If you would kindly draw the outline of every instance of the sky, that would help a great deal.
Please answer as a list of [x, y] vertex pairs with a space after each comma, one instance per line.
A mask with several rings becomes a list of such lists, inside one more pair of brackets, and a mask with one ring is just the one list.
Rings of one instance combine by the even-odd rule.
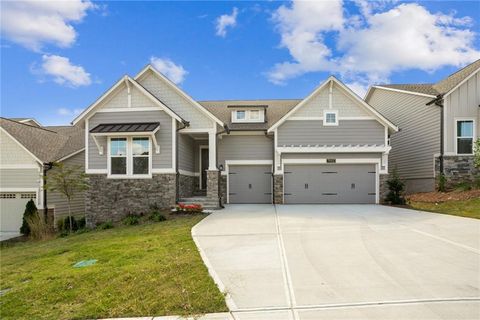
[[0, 47], [0, 116], [5, 117], [33, 117], [45, 125], [67, 124], [126, 74], [134, 76], [149, 62], [197, 100], [244, 99], [280, 99], [305, 97], [330, 75], [335, 75], [362, 97], [370, 85], [385, 83], [434, 83], [480, 57], [480, 1], [474, 1], [344, 1], [338, 0], [320, 1], [168, 2], [105, 2], [81, 0], [61, 1], [2, 1], [0, 5], [1, 20]]

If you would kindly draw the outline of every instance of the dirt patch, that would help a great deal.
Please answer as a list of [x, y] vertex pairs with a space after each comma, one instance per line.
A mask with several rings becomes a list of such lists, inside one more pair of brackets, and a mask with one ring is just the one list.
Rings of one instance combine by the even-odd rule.
[[470, 190], [468, 191], [463, 191], [441, 192], [437, 192], [419, 193], [410, 195], [406, 197], [408, 201], [419, 202], [437, 203], [441, 202], [452, 201], [460, 201], [472, 199], [476, 198], [480, 198], [480, 190]]

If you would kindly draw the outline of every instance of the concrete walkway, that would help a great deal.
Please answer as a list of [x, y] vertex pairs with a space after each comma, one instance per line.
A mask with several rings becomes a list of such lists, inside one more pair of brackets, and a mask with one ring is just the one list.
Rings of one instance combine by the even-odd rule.
[[212, 276], [222, 291], [227, 292], [227, 303], [235, 319], [480, 319], [480, 220], [373, 205], [230, 205], [225, 209], [212, 214], [193, 228], [192, 235]]

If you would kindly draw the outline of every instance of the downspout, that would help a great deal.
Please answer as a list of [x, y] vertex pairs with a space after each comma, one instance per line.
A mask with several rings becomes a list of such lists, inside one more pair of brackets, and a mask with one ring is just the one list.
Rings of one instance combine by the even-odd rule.
[[[221, 131], [216, 133], [216, 137], [215, 142], [217, 141], [217, 137], [220, 135], [225, 133], [230, 134], [230, 130], [228, 126], [225, 123], [223, 127], [225, 129]], [[220, 190], [220, 188], [218, 188], [218, 191], [219, 207], [223, 209], [224, 207], [222, 204]], [[218, 170], [219, 168], [220, 173], [220, 177], [218, 178], [221, 178], [221, 172], [219, 167], [218, 169], [218, 144], [216, 148], [215, 147], [216, 155], [216, 159], [217, 161], [216, 166]]]
[[48, 224], [48, 212], [47, 195], [47, 191], [45, 187], [44, 188], [47, 178], [47, 171], [51, 170], [53, 167], [53, 163], [51, 162], [45, 162], [47, 163], [43, 163], [43, 204], [44, 218], [46, 223]]
[[190, 126], [190, 122], [182, 120], [182, 127], [178, 128], [176, 128], [176, 137], [175, 142], [176, 140], [175, 150], [176, 154], [175, 161], [176, 184], [176, 198], [175, 202], [178, 203], [179, 199], [179, 185], [180, 187], [179, 176], [180, 176], [178, 166], [179, 160], [179, 156], [178, 152], [179, 148], [178, 149], [179, 142], [179, 138], [178, 140], [179, 135], [179, 131], [184, 129]]
[[440, 174], [443, 175], [444, 173], [444, 102], [443, 98], [444, 94], [438, 94], [437, 97], [426, 104], [428, 106], [434, 104], [439, 107], [440, 107], [441, 112], [440, 119], [440, 149], [439, 162], [439, 166]]

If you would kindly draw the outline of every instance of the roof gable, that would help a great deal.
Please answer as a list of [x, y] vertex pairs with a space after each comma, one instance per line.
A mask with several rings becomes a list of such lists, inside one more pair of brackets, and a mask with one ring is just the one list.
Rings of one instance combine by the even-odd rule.
[[441, 94], [447, 95], [448, 94], [480, 70], [480, 59], [479, 59], [463, 68], [452, 74], [446, 78], [438, 82], [432, 87], [436, 90]]

